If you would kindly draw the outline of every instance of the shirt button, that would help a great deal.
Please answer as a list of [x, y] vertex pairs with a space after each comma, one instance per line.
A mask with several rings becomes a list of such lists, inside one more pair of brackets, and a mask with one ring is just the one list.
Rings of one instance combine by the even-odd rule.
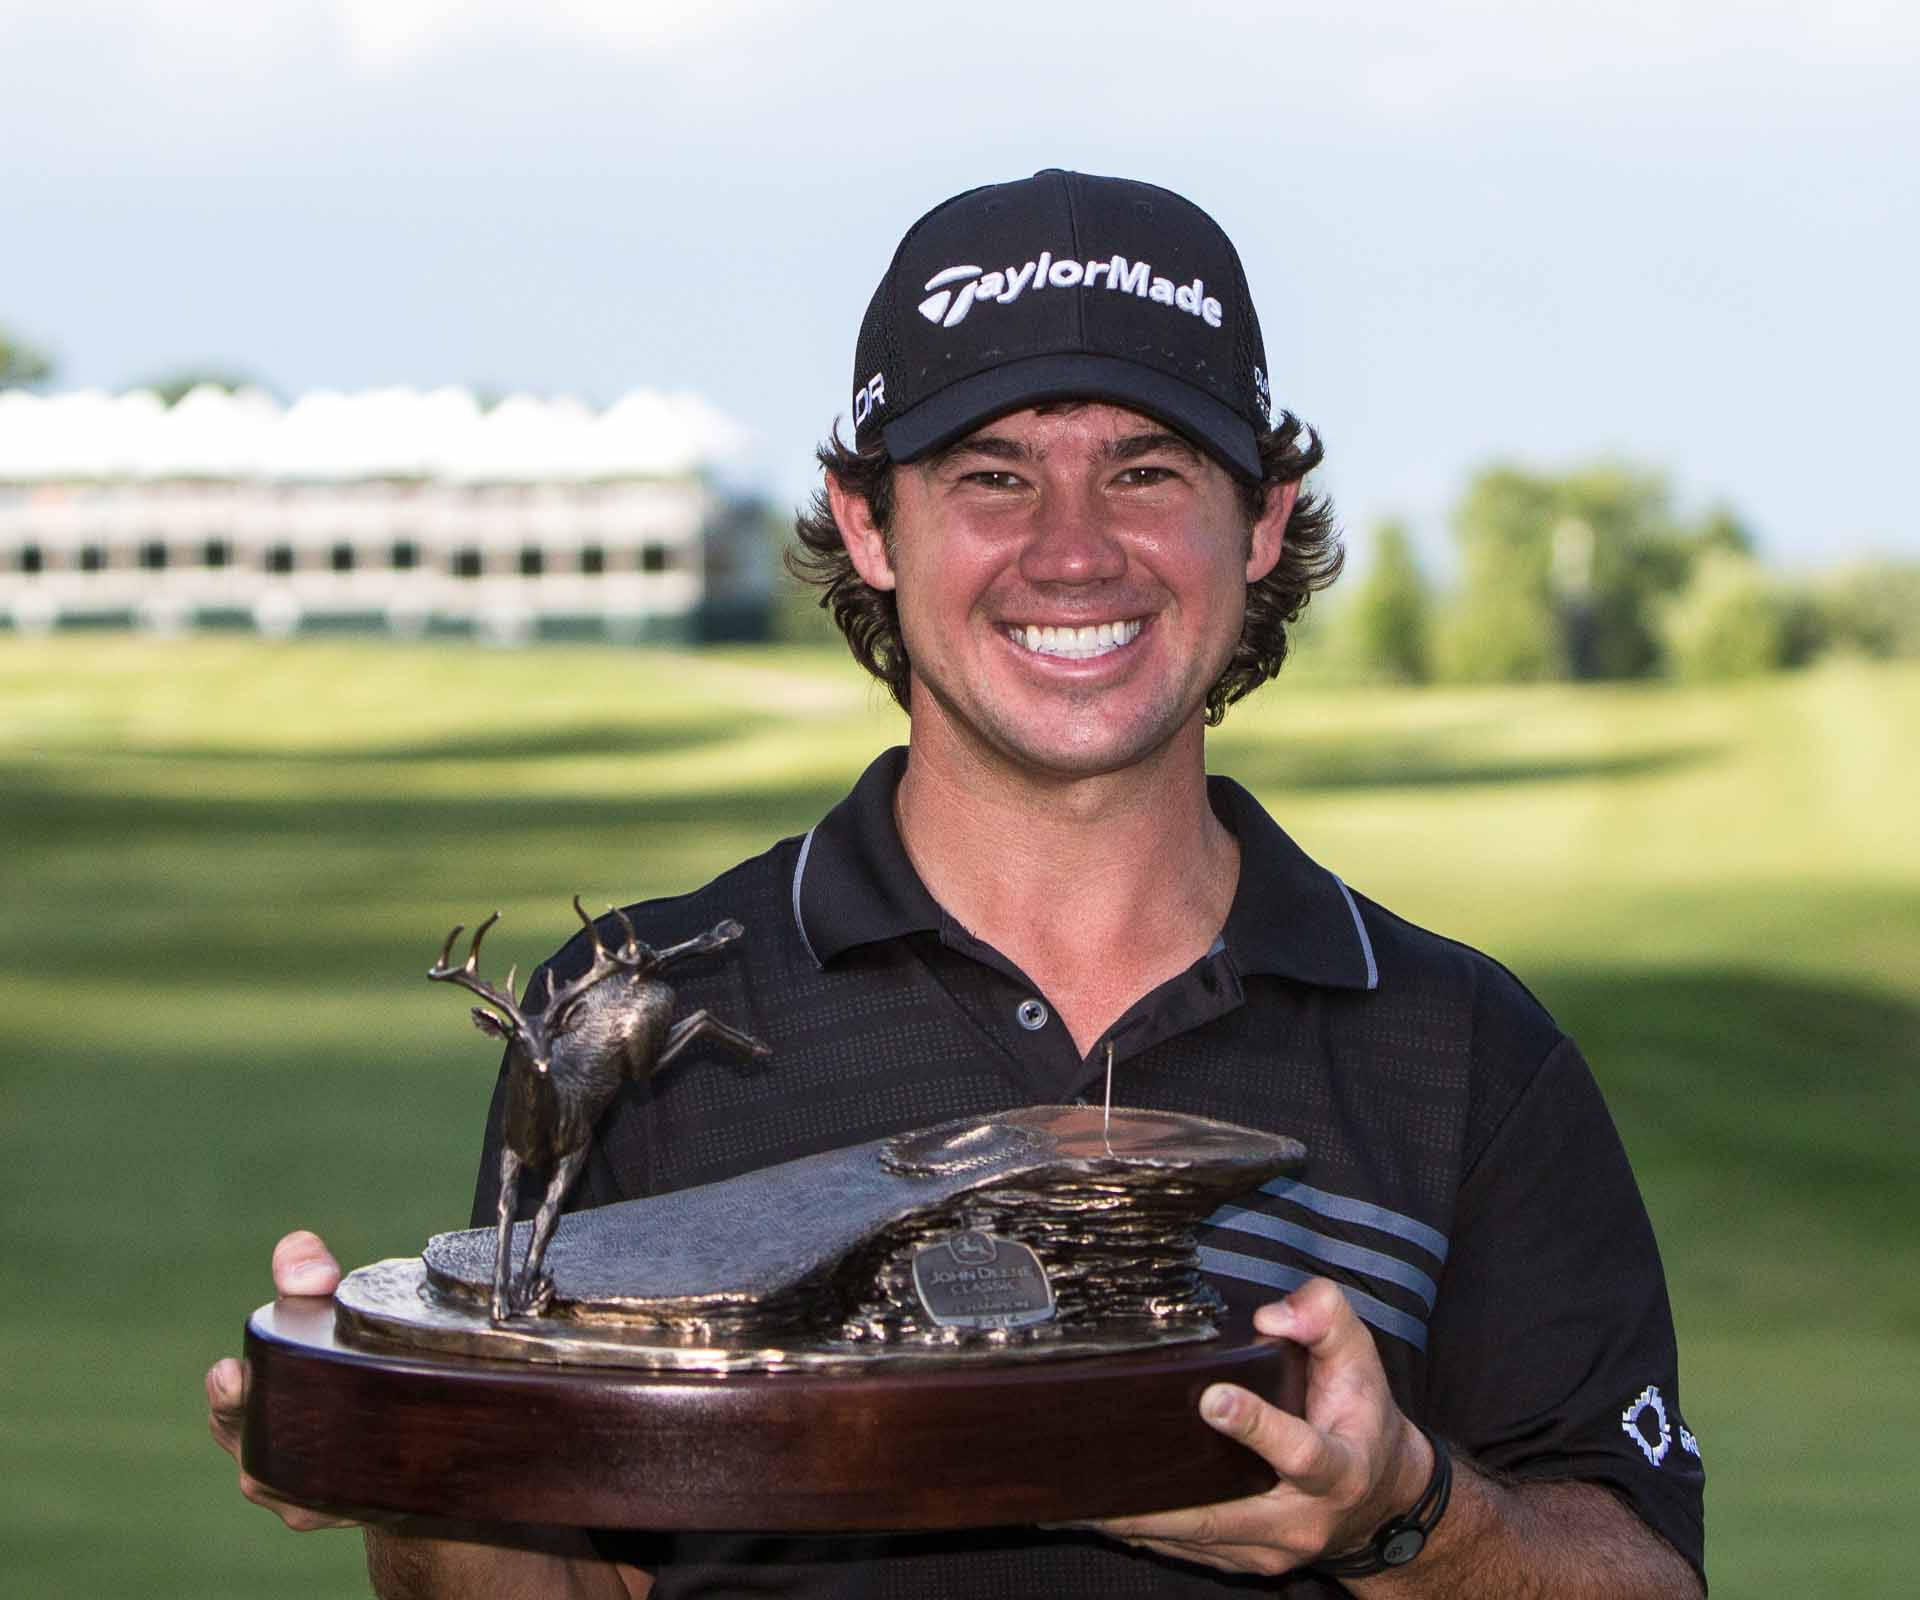
[[1031, 997], [1022, 1001], [1016, 1009], [1016, 1019], [1021, 1027], [1029, 1031], [1037, 1031], [1045, 1026], [1049, 1019], [1048, 1009], [1039, 999]]

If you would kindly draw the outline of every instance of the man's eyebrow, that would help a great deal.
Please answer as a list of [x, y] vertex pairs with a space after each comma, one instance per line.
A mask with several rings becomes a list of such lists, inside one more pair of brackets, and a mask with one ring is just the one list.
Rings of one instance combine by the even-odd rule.
[[1119, 462], [1132, 461], [1151, 454], [1170, 452], [1196, 463], [1201, 459], [1199, 450], [1189, 441], [1180, 435], [1169, 430], [1155, 430], [1124, 436], [1111, 441], [1103, 452], [1109, 460]]
[[993, 434], [969, 435], [929, 454], [923, 463], [929, 470], [939, 471], [957, 460], [972, 456], [979, 456], [1001, 461], [1028, 462], [1039, 458], [1038, 454], [1024, 442]]

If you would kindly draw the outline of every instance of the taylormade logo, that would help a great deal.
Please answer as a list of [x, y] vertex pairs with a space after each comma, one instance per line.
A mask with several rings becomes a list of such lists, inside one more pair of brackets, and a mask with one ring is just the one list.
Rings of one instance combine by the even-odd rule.
[[1116, 254], [1106, 260], [1055, 259], [1049, 251], [1021, 266], [989, 271], [975, 265], [956, 265], [935, 273], [924, 286], [930, 293], [917, 309], [929, 321], [950, 329], [962, 321], [977, 302], [1009, 304], [1030, 290], [1083, 288], [1127, 293], [1184, 311], [1216, 329], [1222, 327], [1222, 302], [1206, 294], [1202, 279], [1179, 285], [1164, 277], [1153, 275], [1149, 264]]

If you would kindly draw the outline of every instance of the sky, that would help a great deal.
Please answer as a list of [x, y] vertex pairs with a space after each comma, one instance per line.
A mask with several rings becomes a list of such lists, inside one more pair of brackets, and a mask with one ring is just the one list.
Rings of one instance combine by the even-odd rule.
[[1060, 165], [1174, 187], [1213, 213], [1239, 245], [1264, 329], [1276, 401], [1310, 420], [1328, 443], [1327, 479], [1361, 564], [1380, 518], [1403, 517], [1436, 566], [1448, 552], [1447, 512], [1472, 470], [1495, 459], [1551, 470], [1610, 456], [1666, 470], [1685, 509], [1730, 503], [1774, 562], [1805, 569], [1876, 552], [1920, 553], [1920, 520], [1909, 507], [1911, 388], [1919, 368], [1920, 6], [1861, 0], [1566, 4], [1545, 0], [1351, 0], [1319, 6], [1226, 0], [953, 6], [734, 0], [377, 0], [0, 1], [0, 324], [58, 358], [60, 385], [120, 388], [192, 367], [251, 373], [288, 399], [313, 389], [456, 384], [611, 402], [634, 387], [700, 392], [749, 431], [733, 474], [789, 501], [812, 483], [811, 447], [848, 407], [858, 321], [902, 231], [924, 211], [961, 189]]

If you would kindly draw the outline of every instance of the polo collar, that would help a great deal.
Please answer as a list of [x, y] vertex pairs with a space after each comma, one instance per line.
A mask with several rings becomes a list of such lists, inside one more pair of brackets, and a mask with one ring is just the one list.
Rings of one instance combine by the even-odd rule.
[[873, 760], [851, 792], [806, 835], [795, 867], [792, 902], [800, 933], [817, 964], [824, 967], [849, 948], [942, 928], [944, 914], [919, 877], [899, 836], [893, 809], [894, 794], [906, 767], [907, 748], [894, 746]]
[[1269, 974], [1323, 987], [1369, 990], [1378, 987], [1378, 971], [1371, 940], [1353, 895], [1336, 875], [1314, 861], [1280, 828], [1252, 794], [1228, 777], [1208, 776], [1209, 800], [1216, 814], [1237, 837], [1241, 847], [1240, 877], [1221, 938], [1242, 975]]
[[[1240, 975], [1269, 974], [1323, 987], [1372, 989], [1378, 982], [1373, 950], [1357, 906], [1343, 882], [1305, 855], [1246, 790], [1228, 778], [1209, 776], [1209, 799], [1216, 813], [1241, 843], [1240, 879], [1221, 939]], [[916, 873], [897, 830], [892, 801], [907, 761], [906, 747], [896, 747], [875, 758], [848, 796], [831, 810], [803, 840], [794, 871], [791, 905], [803, 940], [818, 965], [825, 967], [848, 949], [919, 933], [943, 933], [950, 921]]]

